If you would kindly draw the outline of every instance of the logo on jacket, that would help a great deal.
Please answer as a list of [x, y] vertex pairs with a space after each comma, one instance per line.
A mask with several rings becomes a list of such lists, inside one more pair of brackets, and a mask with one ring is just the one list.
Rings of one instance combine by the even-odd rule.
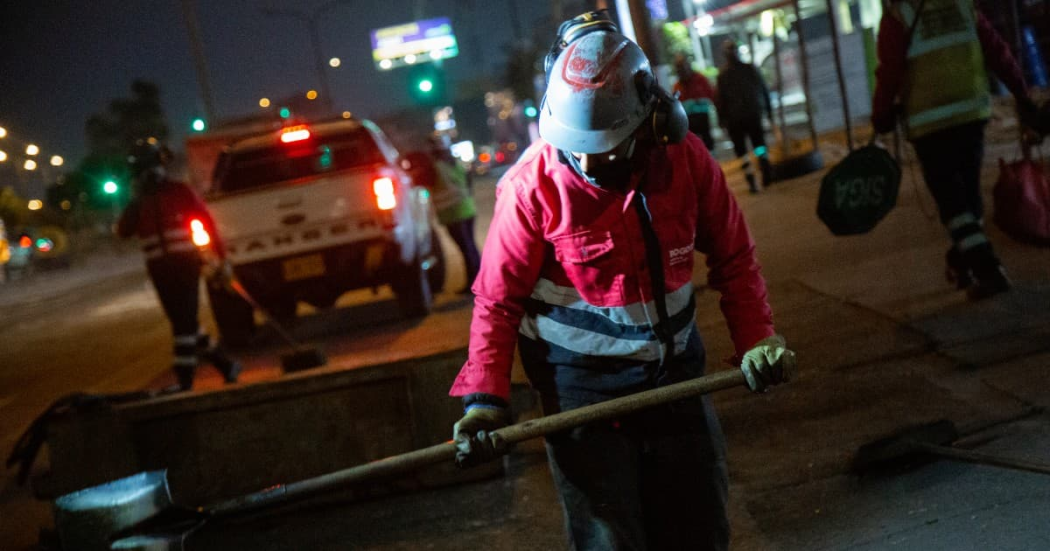
[[693, 247], [692, 245], [687, 245], [679, 248], [673, 248], [669, 250], [669, 265], [673, 266], [690, 261], [692, 257]]

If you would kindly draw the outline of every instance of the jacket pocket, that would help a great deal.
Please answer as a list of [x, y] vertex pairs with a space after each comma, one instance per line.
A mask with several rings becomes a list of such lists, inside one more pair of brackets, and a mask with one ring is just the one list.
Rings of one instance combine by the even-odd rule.
[[624, 269], [619, 261], [622, 251], [617, 250], [610, 231], [584, 231], [552, 239], [555, 257], [560, 264], [568, 279], [586, 302], [599, 306], [622, 306]]

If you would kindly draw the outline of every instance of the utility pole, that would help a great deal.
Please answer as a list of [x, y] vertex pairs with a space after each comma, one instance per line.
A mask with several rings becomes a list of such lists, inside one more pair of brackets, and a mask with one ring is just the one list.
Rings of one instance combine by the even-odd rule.
[[198, 82], [201, 90], [206, 116], [210, 124], [214, 124], [216, 116], [212, 90], [208, 76], [205, 54], [200, 35], [200, 31], [194, 4], [195, 0], [181, 0], [181, 4], [197, 75]]
[[620, 17], [620, 26], [623, 34], [636, 42], [645, 54], [654, 68], [662, 62], [657, 43], [652, 34], [650, 17], [644, 0], [616, 0], [617, 12]]

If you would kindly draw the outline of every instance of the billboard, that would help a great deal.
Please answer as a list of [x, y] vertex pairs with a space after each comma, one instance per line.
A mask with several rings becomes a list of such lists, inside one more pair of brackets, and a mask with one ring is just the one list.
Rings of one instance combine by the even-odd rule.
[[371, 30], [371, 39], [373, 60], [378, 69], [385, 70], [458, 56], [458, 45], [449, 18], [441, 17]]

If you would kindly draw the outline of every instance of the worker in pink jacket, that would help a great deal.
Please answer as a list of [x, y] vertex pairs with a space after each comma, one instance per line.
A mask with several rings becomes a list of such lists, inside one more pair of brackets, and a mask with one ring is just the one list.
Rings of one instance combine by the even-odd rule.
[[[497, 457], [506, 447], [490, 432], [507, 424], [511, 365], [515, 346], [548, 415], [703, 375], [706, 357], [696, 326], [693, 275], [694, 250], [707, 256], [710, 286], [722, 293], [721, 305], [743, 370], [753, 391], [782, 381], [784, 366], [794, 358], [776, 332], [749, 230], [720, 169], [701, 140], [689, 132], [683, 107], [656, 83], [646, 55], [599, 13], [592, 12], [565, 23], [548, 59], [548, 86], [540, 117], [541, 137], [502, 178], [477, 280], [468, 359], [450, 391], [464, 400], [465, 416], [453, 427], [462, 466]], [[594, 423], [547, 438], [549, 460], [561, 497], [573, 549], [726, 549], [728, 545], [727, 478], [724, 437], [708, 398], [694, 398], [625, 416], [614, 422]]]

